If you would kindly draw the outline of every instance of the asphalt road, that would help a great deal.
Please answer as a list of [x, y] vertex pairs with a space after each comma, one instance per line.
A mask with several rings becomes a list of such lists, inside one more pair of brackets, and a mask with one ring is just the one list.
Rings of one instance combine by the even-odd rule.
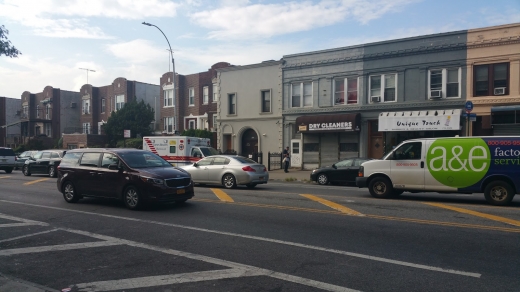
[[98, 199], [85, 199], [75, 204], [67, 204], [56, 188], [56, 179], [35, 175], [25, 178], [18, 170], [10, 174], [0, 173], [0, 291], [50, 291], [132, 291], [452, 291], [520, 291], [520, 195], [507, 208], [487, 205], [482, 195], [403, 194], [399, 199], [387, 200], [373, 199], [366, 190], [341, 186], [323, 186], [311, 184], [274, 182], [252, 189], [240, 188], [229, 190], [216, 186], [196, 186], [196, 197], [185, 204], [157, 205], [138, 211], [126, 210], [121, 202]]

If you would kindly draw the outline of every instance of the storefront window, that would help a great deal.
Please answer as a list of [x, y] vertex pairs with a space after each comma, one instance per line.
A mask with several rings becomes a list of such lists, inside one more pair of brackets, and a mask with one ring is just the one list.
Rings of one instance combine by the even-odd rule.
[[319, 143], [304, 143], [303, 148], [304, 148], [304, 152], [319, 152]]

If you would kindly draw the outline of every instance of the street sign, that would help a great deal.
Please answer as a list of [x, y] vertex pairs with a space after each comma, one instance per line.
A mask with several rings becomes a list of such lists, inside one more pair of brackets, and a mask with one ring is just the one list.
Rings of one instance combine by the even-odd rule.
[[465, 109], [467, 113], [470, 113], [473, 109], [473, 105], [472, 101], [467, 101], [465, 104]]
[[131, 131], [129, 130], [124, 130], [124, 138], [130, 138], [131, 136]]

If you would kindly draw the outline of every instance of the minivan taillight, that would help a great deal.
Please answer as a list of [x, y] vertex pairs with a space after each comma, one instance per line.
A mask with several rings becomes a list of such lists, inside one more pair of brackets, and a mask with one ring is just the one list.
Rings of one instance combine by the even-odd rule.
[[256, 170], [250, 166], [246, 166], [241, 169], [247, 172], [256, 172]]

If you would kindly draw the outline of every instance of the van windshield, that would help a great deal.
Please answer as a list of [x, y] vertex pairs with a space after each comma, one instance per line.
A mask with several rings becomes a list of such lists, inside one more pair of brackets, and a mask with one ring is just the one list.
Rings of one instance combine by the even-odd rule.
[[215, 149], [211, 147], [201, 147], [200, 149], [202, 153], [203, 153], [205, 157], [216, 155], [219, 155], [219, 152]]
[[170, 163], [155, 154], [148, 152], [145, 151], [141, 152], [129, 152], [120, 154], [120, 156], [127, 165], [132, 168], [140, 168], [163, 167], [172, 167]]

